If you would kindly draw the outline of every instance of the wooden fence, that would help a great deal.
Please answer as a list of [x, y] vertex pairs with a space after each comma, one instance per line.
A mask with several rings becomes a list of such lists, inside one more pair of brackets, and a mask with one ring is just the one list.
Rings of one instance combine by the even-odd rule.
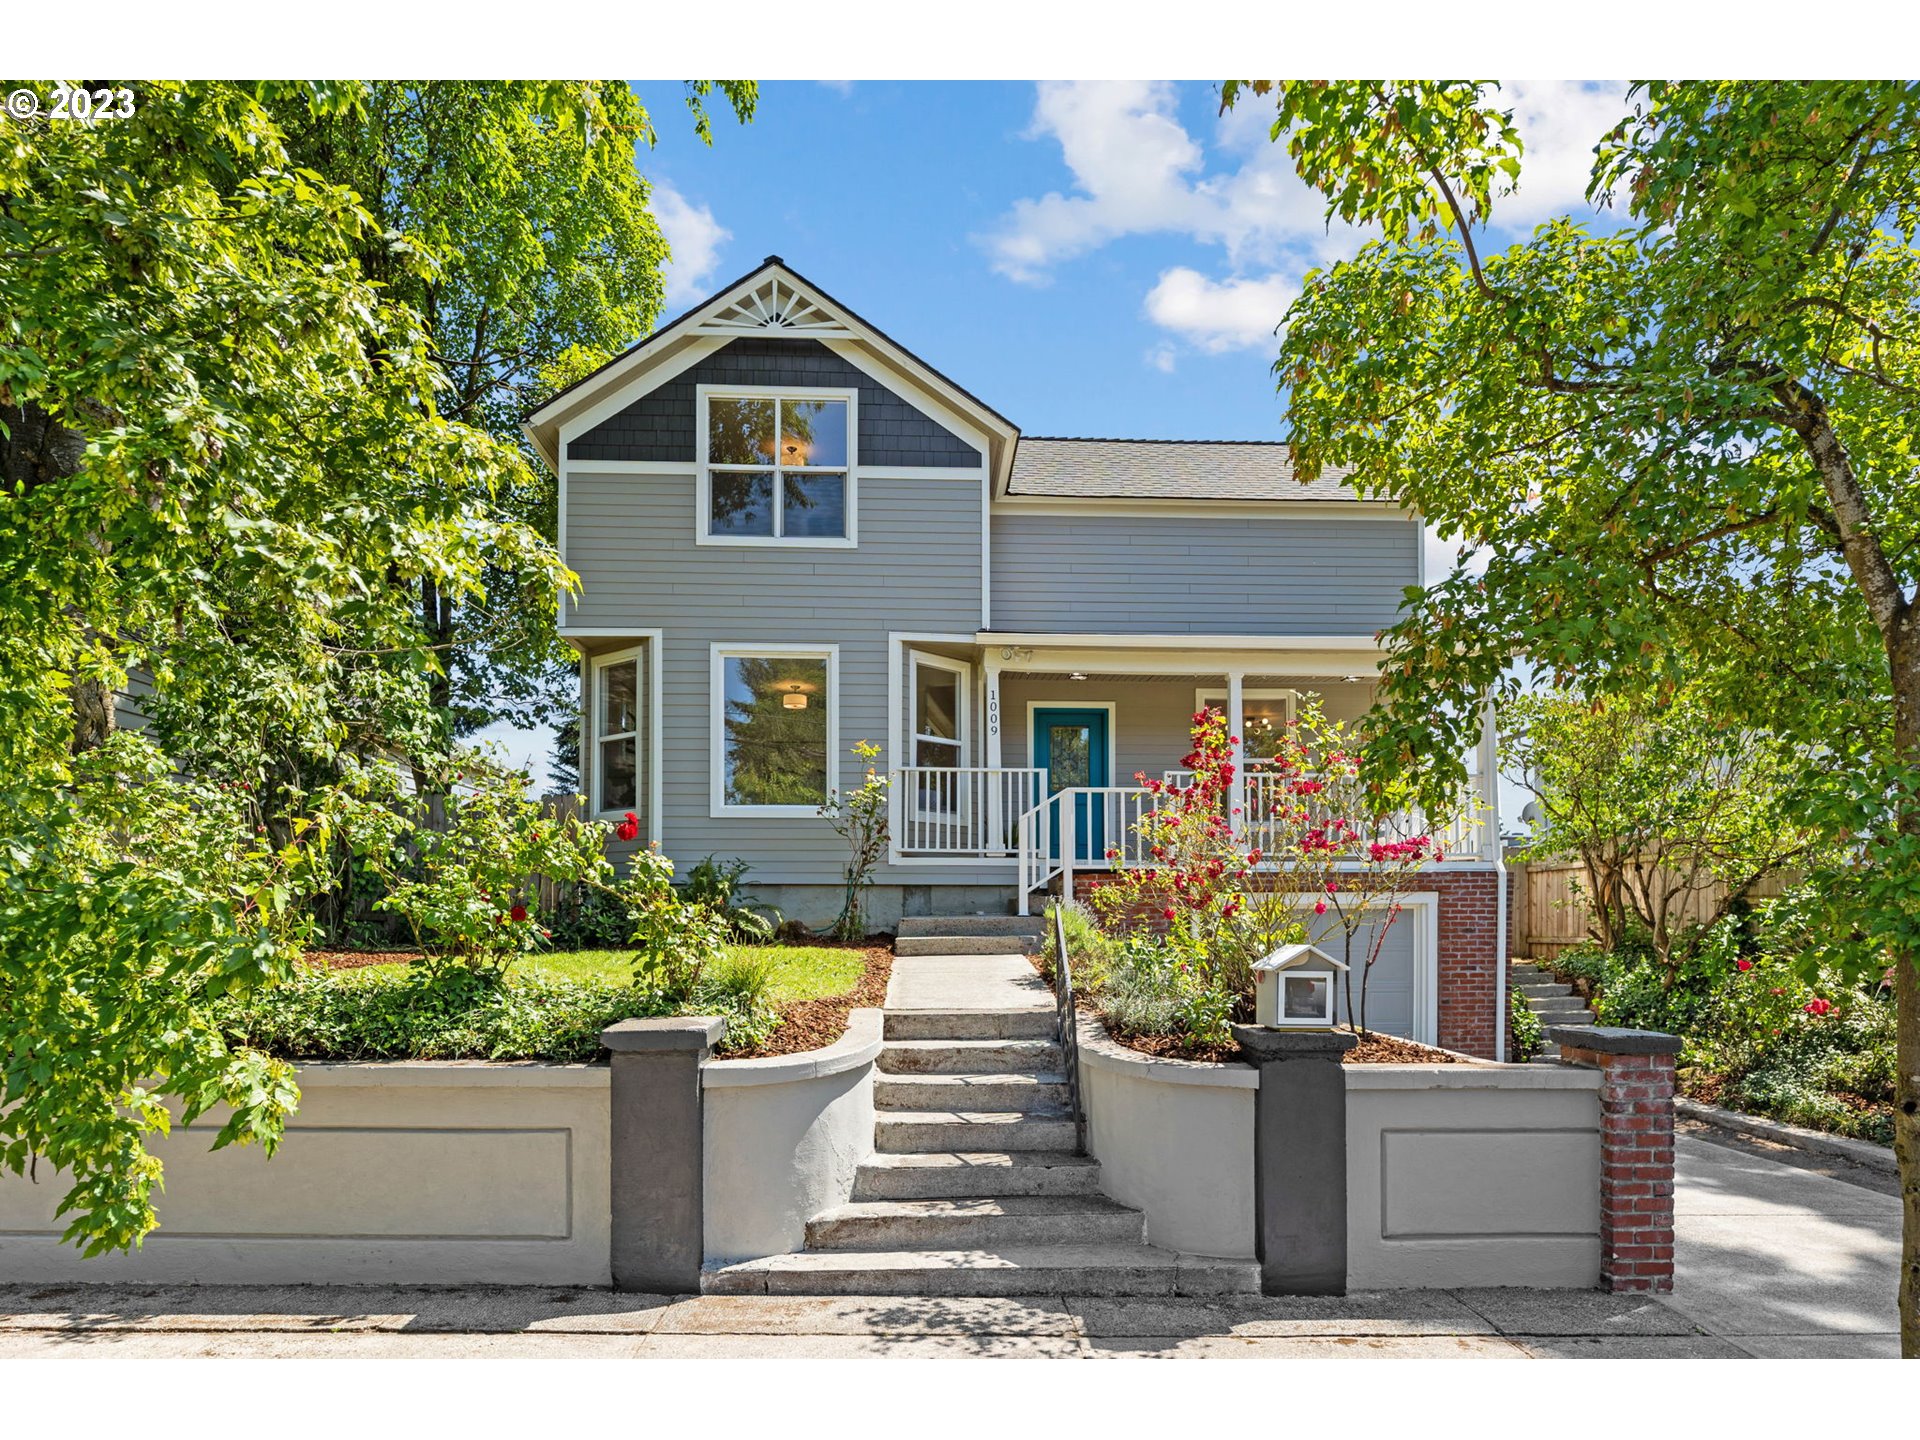
[[[1592, 915], [1584, 869], [1578, 862], [1533, 862], [1513, 867], [1522, 872], [1514, 887], [1517, 913], [1515, 926], [1516, 950], [1532, 958], [1551, 959], [1564, 949], [1590, 939]], [[1705, 923], [1719, 913], [1726, 900], [1729, 888], [1724, 882], [1711, 881], [1683, 892], [1672, 913], [1675, 932], [1689, 924]], [[1776, 896], [1784, 891], [1789, 877], [1779, 873], [1763, 877], [1748, 893], [1753, 900]]]
[[[563, 886], [543, 875], [532, 876], [530, 885], [539, 914], [550, 916], [564, 916], [570, 918], [578, 904], [577, 887], [570, 885]], [[541, 802], [546, 811], [559, 819], [566, 819], [579, 811], [579, 797], [560, 795], [547, 797]]]

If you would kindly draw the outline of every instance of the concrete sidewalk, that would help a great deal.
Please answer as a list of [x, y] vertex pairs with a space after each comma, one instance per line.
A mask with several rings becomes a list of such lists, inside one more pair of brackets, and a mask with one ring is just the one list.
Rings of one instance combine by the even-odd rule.
[[1149, 1357], [1234, 1358], [1340, 1357], [1517, 1358], [1566, 1354], [1695, 1357], [1739, 1354], [1658, 1302], [1586, 1292], [1464, 1291], [1359, 1295], [1325, 1299], [1006, 1299], [699, 1297], [670, 1300], [586, 1290], [212, 1287], [12, 1287], [0, 1290], [0, 1357], [429, 1357], [790, 1358], [913, 1357], [1094, 1358]]
[[747, 1358], [935, 1357], [1082, 1358], [1157, 1357], [1679, 1358], [1897, 1356], [1894, 1294], [1899, 1202], [1885, 1179], [1749, 1142], [1711, 1142], [1695, 1132], [1678, 1137], [1676, 1291], [1669, 1301], [1582, 1291], [1465, 1290], [1384, 1292], [1323, 1299], [1092, 1299], [1051, 1296], [1023, 1299], [696, 1297], [674, 1299], [559, 1288], [0, 1286], [0, 1358], [89, 1356]]
[[1759, 1357], [1898, 1357], [1897, 1308], [1900, 1210], [1896, 1180], [1873, 1171], [1696, 1126], [1676, 1137], [1676, 1284], [1671, 1306], [1706, 1330]]

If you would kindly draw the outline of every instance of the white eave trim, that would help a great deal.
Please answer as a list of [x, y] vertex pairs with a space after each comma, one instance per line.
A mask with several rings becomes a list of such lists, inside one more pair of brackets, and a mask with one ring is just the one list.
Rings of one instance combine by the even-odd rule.
[[992, 501], [995, 512], [1041, 515], [1068, 515], [1083, 519], [1089, 514], [1124, 516], [1131, 515], [1217, 517], [1225, 515], [1285, 515], [1291, 518], [1360, 518], [1413, 519], [1415, 512], [1389, 501], [1300, 498], [1247, 499], [1075, 497], [1019, 495], [1001, 495]]
[[1062, 633], [1009, 632], [984, 630], [975, 633], [974, 642], [985, 647], [1049, 648], [1115, 648], [1119, 649], [1347, 651], [1362, 650], [1384, 653], [1373, 635], [1316, 636], [1257, 635]]

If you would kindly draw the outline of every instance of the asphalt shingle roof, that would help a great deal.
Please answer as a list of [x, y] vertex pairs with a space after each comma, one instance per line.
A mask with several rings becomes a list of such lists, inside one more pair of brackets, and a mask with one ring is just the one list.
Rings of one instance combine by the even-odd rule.
[[1007, 494], [1065, 498], [1352, 501], [1359, 498], [1345, 482], [1348, 471], [1329, 467], [1314, 483], [1303, 485], [1295, 479], [1285, 442], [1171, 441], [1023, 436], [1018, 442]]

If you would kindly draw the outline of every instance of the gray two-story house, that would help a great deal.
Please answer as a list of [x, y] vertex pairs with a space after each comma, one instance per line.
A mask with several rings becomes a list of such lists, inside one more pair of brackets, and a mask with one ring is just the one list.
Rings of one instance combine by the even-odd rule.
[[[1132, 827], [1148, 799], [1135, 778], [1177, 775], [1197, 708], [1221, 707], [1250, 758], [1235, 783], [1239, 813], [1264, 814], [1260, 737], [1315, 694], [1332, 716], [1356, 717], [1372, 704], [1381, 630], [1422, 575], [1422, 525], [1404, 508], [1359, 498], [1335, 476], [1299, 484], [1283, 444], [1036, 438], [774, 257], [539, 409], [526, 431], [559, 476], [559, 541], [580, 589], [562, 602], [560, 629], [583, 656], [582, 783], [592, 815], [637, 818], [641, 843], [659, 845], [682, 869], [709, 853], [748, 861], [754, 894], [815, 923], [837, 911], [846, 847], [818, 812], [832, 791], [857, 788], [867, 768], [852, 747], [871, 741], [891, 788], [890, 850], [873, 894], [873, 916], [1025, 911], [1049, 889], [1079, 891], [1111, 865], [1138, 863]], [[1506, 908], [1489, 824], [1461, 825], [1392, 932], [1370, 995], [1370, 1017], [1380, 1028], [1488, 1054], [1494, 1048]], [[1489, 805], [1494, 771], [1490, 726], [1474, 767]]]

